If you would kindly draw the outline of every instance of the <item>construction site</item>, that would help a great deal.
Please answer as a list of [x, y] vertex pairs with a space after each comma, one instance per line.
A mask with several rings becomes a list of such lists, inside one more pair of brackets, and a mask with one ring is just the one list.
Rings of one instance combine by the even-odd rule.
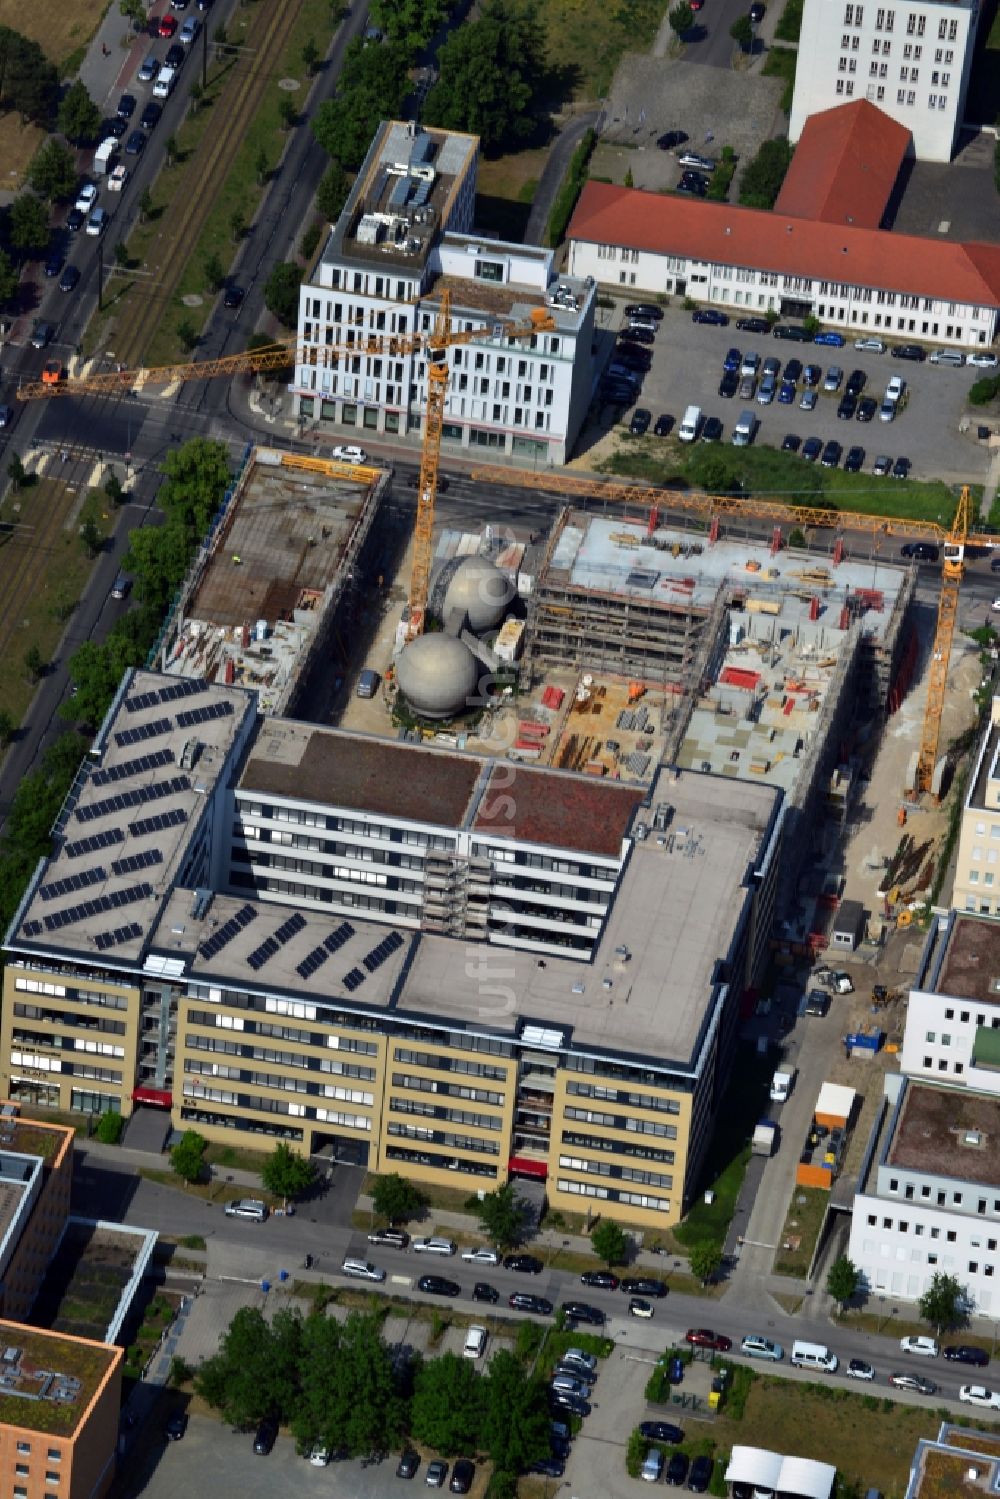
[[357, 469], [265, 448], [251, 449], [190, 574], [158, 648], [156, 666], [175, 675], [256, 689], [263, 712], [276, 715], [292, 711], [302, 677], [329, 638], [344, 588], [358, 565], [389, 482], [381, 469]]

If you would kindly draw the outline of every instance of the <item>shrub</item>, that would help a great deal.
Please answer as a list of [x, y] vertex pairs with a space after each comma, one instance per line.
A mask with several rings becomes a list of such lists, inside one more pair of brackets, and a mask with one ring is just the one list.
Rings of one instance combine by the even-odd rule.
[[299, 245], [299, 254], [304, 260], [309, 261], [317, 248], [322, 231], [322, 227], [318, 220], [314, 220], [303, 233]]
[[968, 399], [971, 406], [984, 406], [989, 404], [997, 395], [1000, 390], [1000, 376], [989, 376], [977, 379], [970, 389]]
[[633, 1478], [638, 1478], [649, 1448], [649, 1443], [642, 1435], [638, 1428], [634, 1428], [629, 1437], [626, 1449], [625, 1463], [628, 1475]]
[[548, 223], [548, 244], [554, 247], [562, 242], [578, 198], [587, 177], [587, 168], [596, 143], [594, 130], [588, 130], [573, 155], [567, 176], [557, 195]]
[[779, 41], [798, 42], [800, 35], [804, 0], [788, 0], [775, 29], [775, 36]]
[[108, 1110], [100, 1116], [95, 1129], [95, 1137], [101, 1144], [118, 1144], [124, 1131], [124, 1120], [120, 1113]]

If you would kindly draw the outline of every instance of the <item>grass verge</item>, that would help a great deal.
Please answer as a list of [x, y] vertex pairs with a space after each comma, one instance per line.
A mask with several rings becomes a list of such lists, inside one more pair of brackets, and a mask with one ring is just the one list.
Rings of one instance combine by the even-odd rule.
[[562, 243], [578, 198], [586, 181], [588, 165], [596, 142], [594, 130], [587, 130], [579, 145], [574, 152], [564, 180], [555, 198], [547, 227], [546, 239], [549, 245], [555, 247]]
[[220, 1143], [209, 1143], [205, 1151], [204, 1158], [207, 1164], [214, 1166], [217, 1170], [234, 1169], [260, 1174], [269, 1158], [267, 1153], [242, 1148]]
[[749, 1141], [755, 1123], [764, 1111], [771, 1071], [768, 1060], [747, 1052], [739, 1061], [741, 1082], [738, 1093], [734, 1093], [731, 1107], [722, 1112], [711, 1143], [702, 1175], [704, 1187], [711, 1187], [714, 1196], [711, 1203], [706, 1202], [702, 1190], [684, 1220], [674, 1228], [674, 1237], [685, 1248], [690, 1249], [701, 1242], [723, 1247], [750, 1156]]
[[[830, 1200], [830, 1194], [820, 1188], [796, 1187], [782, 1231], [780, 1241], [781, 1247], [775, 1261], [775, 1273], [806, 1278], [819, 1234]], [[784, 1248], [792, 1244], [795, 1248]]]
[[[674, 439], [649, 438], [631, 439], [602, 466], [603, 472], [643, 479], [673, 488], [688, 485], [718, 493], [737, 483], [744, 495], [781, 500], [791, 505], [821, 505], [843, 513], [875, 514], [890, 519], [915, 519], [949, 525], [956, 501], [951, 488], [941, 481], [894, 480], [863, 473], [852, 474], [807, 463], [798, 456], [765, 446], [737, 449], [702, 444], [684, 445]], [[973, 486], [973, 494], [981, 496], [981, 486]]]
[[799, 42], [804, 4], [804, 0], [787, 0], [784, 9], [775, 29], [775, 38], [781, 41], [792, 42]]
[[[217, 1180], [189, 1185], [184, 1183], [173, 1171], [153, 1168], [139, 1168], [139, 1176], [156, 1184], [175, 1189], [187, 1196], [197, 1197], [207, 1202], [222, 1204], [246, 1195], [247, 1188]], [[258, 1193], [255, 1188], [255, 1195], [259, 1195], [272, 1210], [277, 1204], [277, 1200], [265, 1192]]]
[[618, 0], [610, 6], [599, 0], [547, 0], [540, 15], [546, 31], [549, 64], [565, 78], [568, 74], [576, 97], [596, 101], [607, 95], [616, 69], [625, 52], [644, 53], [652, 45], [668, 7], [667, 0]]
[[797, 52], [790, 49], [775, 46], [769, 50], [762, 70], [764, 76], [777, 77], [783, 80], [785, 86], [780, 101], [780, 107], [786, 115], [790, 114], [794, 89], [797, 60]]

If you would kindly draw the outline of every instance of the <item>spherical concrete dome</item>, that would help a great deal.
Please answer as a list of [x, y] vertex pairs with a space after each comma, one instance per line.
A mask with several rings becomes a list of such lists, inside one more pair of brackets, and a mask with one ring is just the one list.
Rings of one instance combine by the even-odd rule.
[[479, 634], [498, 625], [513, 597], [514, 589], [510, 579], [486, 557], [476, 555], [448, 559], [434, 577], [429, 601], [432, 613], [445, 622], [453, 610], [460, 610], [473, 633]]
[[477, 690], [481, 667], [469, 648], [456, 638], [438, 632], [418, 637], [406, 646], [400, 655], [397, 666], [397, 680], [399, 689], [416, 714], [431, 719], [446, 719], [454, 716], [477, 699]]

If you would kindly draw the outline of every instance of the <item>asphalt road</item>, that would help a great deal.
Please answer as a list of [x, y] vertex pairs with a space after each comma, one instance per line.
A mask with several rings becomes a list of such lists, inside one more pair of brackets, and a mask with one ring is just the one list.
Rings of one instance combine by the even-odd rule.
[[528, 244], [542, 244], [551, 211], [574, 152], [588, 129], [593, 127], [598, 117], [596, 111], [570, 118], [560, 132], [550, 151], [537, 186], [524, 233], [524, 241]]

